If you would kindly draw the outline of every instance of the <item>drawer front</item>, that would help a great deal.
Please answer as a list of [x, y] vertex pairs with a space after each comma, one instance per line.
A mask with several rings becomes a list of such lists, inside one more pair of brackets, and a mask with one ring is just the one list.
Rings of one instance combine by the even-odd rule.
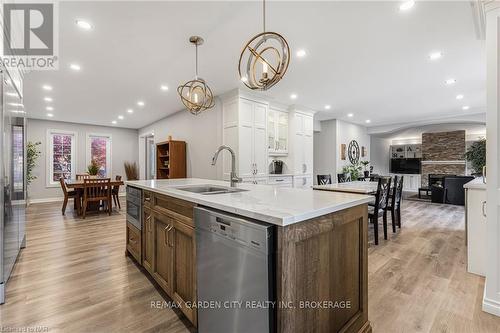
[[126, 190], [127, 196], [138, 197], [136, 198], [141, 198], [141, 189], [135, 187], [129, 186], [127, 186]]
[[193, 209], [196, 205], [190, 202], [167, 196], [163, 195], [156, 194], [153, 196], [154, 210], [159, 212], [164, 213], [173, 217], [181, 220], [185, 222], [190, 225], [195, 225], [192, 223], [193, 213]]
[[126, 247], [129, 253], [140, 263], [141, 263], [141, 234], [140, 230], [136, 228], [133, 224], [129, 223], [127, 223], [127, 227], [126, 238], [127, 240]]
[[148, 191], [143, 191], [143, 202], [144, 206], [149, 207], [150, 207], [153, 200], [152, 196], [152, 192]]
[[274, 177], [269, 177], [268, 184], [273, 185], [288, 184], [292, 184], [292, 177], [290, 176], [277, 177], [273, 176]]

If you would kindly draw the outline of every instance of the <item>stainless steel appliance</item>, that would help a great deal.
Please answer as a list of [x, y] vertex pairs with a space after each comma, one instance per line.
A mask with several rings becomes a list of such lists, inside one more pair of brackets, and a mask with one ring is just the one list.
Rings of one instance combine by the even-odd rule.
[[279, 160], [273, 160], [271, 164], [271, 168], [270, 173], [273, 174], [282, 174], [283, 168], [283, 161]]
[[26, 173], [25, 138], [25, 120], [21, 94], [14, 83], [19, 81], [9, 75], [5, 69], [0, 68], [0, 144], [0, 264], [0, 303], [5, 303], [5, 288], [20, 251], [26, 245], [25, 229], [26, 182], [25, 177]]
[[142, 195], [142, 190], [138, 188], [130, 186], [127, 186], [126, 190], [127, 206], [126, 204], [127, 209], [126, 220], [132, 224], [141, 231], [142, 228], [141, 219], [142, 211], [141, 207]]
[[198, 300], [202, 306], [198, 308], [198, 333], [241, 332], [273, 332], [275, 328], [275, 310], [273, 305], [269, 303], [275, 300], [274, 289], [274, 227], [263, 223], [222, 212], [205, 208], [197, 207], [194, 214], [196, 229], [197, 263], [197, 278]]

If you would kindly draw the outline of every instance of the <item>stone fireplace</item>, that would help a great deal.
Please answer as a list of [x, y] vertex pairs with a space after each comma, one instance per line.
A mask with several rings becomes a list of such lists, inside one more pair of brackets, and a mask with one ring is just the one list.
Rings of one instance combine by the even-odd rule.
[[466, 163], [464, 155], [465, 153], [465, 130], [444, 132], [432, 133], [422, 133], [422, 186], [428, 186], [428, 174], [434, 174], [457, 175], [465, 175]]

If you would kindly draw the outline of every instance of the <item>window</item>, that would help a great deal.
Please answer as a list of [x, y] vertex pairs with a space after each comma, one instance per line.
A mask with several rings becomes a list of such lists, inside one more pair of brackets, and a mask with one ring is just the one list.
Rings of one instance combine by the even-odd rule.
[[48, 186], [55, 186], [59, 185], [59, 180], [62, 176], [66, 179], [70, 179], [75, 177], [76, 155], [76, 133], [72, 132], [52, 130], [49, 130], [48, 135], [48, 145], [49, 149], [48, 160], [48, 166], [49, 174], [47, 178], [48, 182], [47, 183]]
[[93, 159], [96, 161], [99, 167], [98, 176], [103, 177], [111, 177], [111, 135], [103, 134], [87, 134], [87, 165], [89, 165]]

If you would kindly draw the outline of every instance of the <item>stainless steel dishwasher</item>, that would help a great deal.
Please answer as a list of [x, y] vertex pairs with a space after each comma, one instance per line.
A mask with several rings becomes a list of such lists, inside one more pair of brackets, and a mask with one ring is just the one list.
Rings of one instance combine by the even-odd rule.
[[197, 258], [198, 322], [198, 333], [236, 333], [273, 332], [275, 328], [275, 309], [270, 302], [275, 301], [274, 288], [274, 226], [211, 209], [196, 207], [195, 214]]

